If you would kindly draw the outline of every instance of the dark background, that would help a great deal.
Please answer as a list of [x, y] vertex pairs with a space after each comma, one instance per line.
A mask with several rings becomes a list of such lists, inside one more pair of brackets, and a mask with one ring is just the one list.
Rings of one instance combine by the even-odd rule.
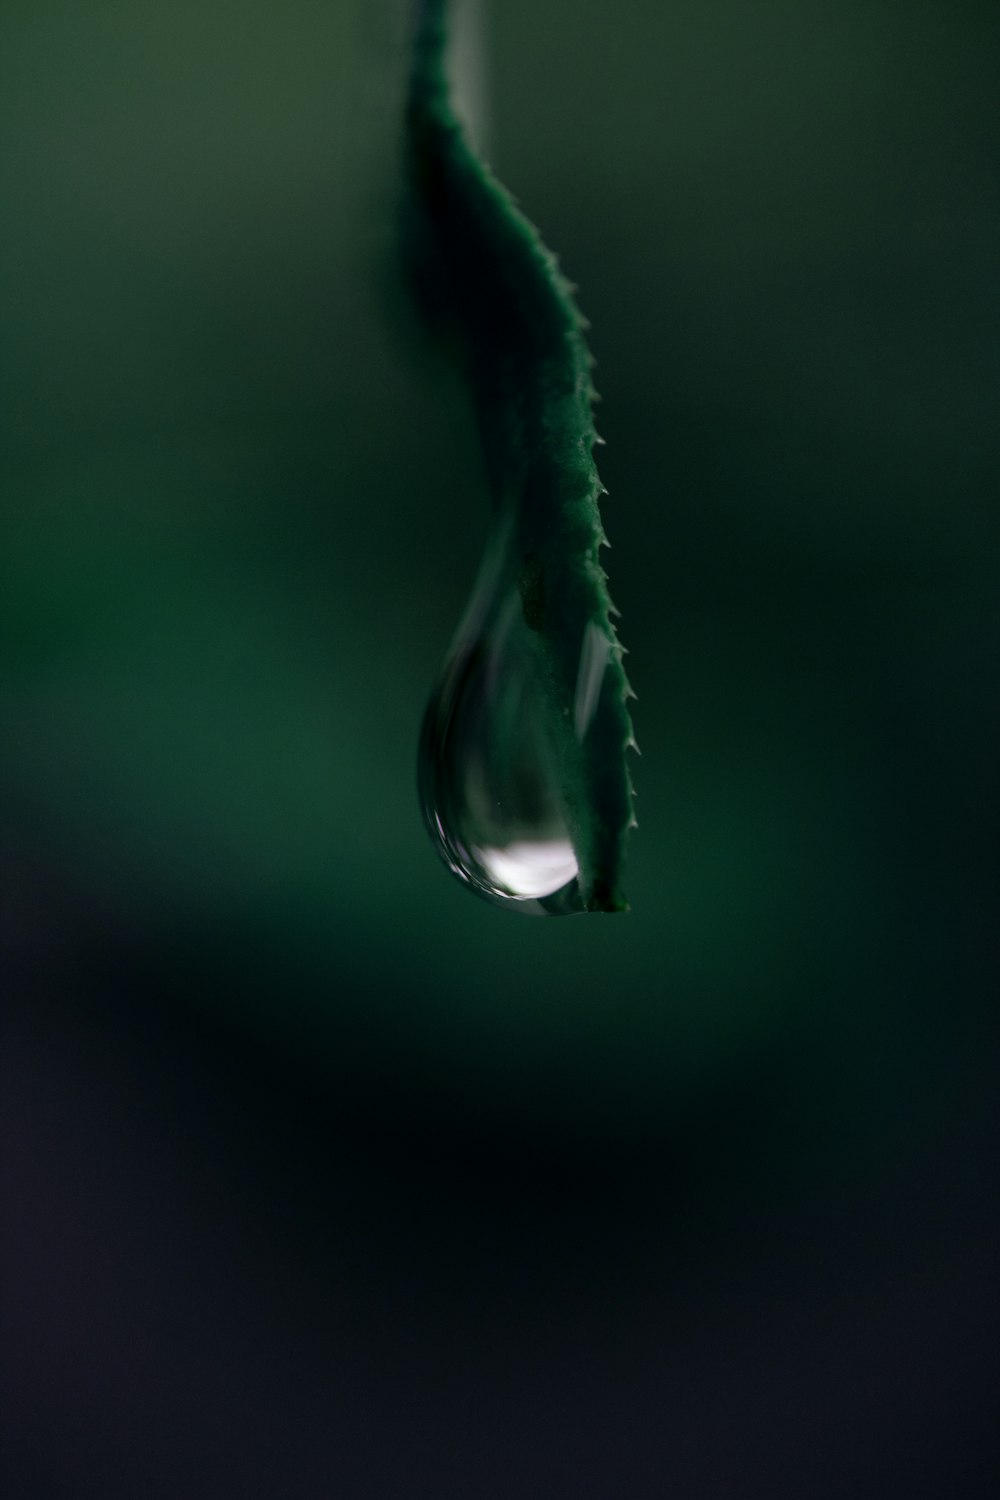
[[988, 1496], [997, 1488], [997, 799], [1000, 11], [971, 1], [494, 0], [484, 24], [489, 157], [580, 285], [597, 359], [610, 570], [637, 698], [639, 816], [625, 918], [525, 921], [476, 901], [446, 877], [421, 829], [412, 769], [421, 709], [475, 570], [487, 514], [470, 410], [455, 376], [425, 345], [400, 283], [394, 238], [407, 26], [402, 0], [1, 1], [0, 6], [0, 692], [3, 1044], [2, 1483], [10, 1500], [159, 1497], [617, 1497]]

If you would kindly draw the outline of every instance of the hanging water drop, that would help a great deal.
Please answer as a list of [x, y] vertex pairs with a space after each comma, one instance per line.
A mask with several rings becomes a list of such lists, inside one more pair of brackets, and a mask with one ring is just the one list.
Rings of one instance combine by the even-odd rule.
[[572, 803], [573, 768], [567, 764], [567, 743], [581, 748], [599, 705], [613, 641], [591, 623], [584, 630], [572, 703], [561, 710], [572, 721], [573, 733], [567, 736], [565, 723], [557, 723], [559, 695], [554, 689], [555, 665], [535, 614], [533, 559], [520, 560], [510, 541], [510, 528], [500, 527], [489, 550], [481, 577], [427, 710], [421, 739], [419, 777], [424, 818], [440, 855], [452, 873], [486, 899], [528, 914], [566, 915], [586, 911], [576, 845], [580, 838], [581, 809]]

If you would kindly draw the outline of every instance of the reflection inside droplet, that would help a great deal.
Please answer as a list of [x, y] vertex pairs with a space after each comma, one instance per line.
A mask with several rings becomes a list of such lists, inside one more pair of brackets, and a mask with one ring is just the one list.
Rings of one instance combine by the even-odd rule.
[[605, 633], [591, 621], [585, 627], [579, 663], [574, 701], [574, 725], [578, 738], [583, 739], [596, 711], [606, 668], [611, 656], [611, 642]]
[[473, 845], [472, 852], [481, 866], [491, 877], [499, 889], [521, 898], [538, 898], [551, 896], [577, 877], [578, 867], [572, 844], [568, 839], [557, 839], [546, 842], [515, 840], [503, 848], [483, 848]]

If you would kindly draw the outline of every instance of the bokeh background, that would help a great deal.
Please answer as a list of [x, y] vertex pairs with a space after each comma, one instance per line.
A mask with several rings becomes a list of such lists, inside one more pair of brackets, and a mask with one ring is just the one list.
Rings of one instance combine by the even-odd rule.
[[505, 0], [480, 13], [472, 96], [492, 161], [579, 284], [598, 362], [610, 570], [636, 692], [638, 814], [626, 917], [524, 921], [472, 899], [439, 866], [417, 812], [413, 762], [422, 707], [475, 571], [487, 510], [468, 399], [406, 303], [395, 242], [408, 14], [403, 0], [1, 1], [0, 506], [4, 1494], [45, 1497], [507, 1497], [980, 1496], [997, 1486], [997, 800], [1000, 13], [988, 2], [902, 0]]

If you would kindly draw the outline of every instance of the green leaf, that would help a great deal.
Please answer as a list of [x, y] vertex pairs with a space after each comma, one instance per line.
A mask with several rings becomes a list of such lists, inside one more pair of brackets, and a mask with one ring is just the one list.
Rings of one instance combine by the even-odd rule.
[[[631, 696], [599, 551], [607, 544], [597, 502], [604, 491], [594, 462], [593, 365], [582, 316], [555, 258], [507, 191], [471, 148], [453, 107], [446, 75], [447, 8], [442, 0], [424, 0], [417, 25], [407, 115], [410, 172], [415, 208], [407, 229], [425, 305], [460, 357], [475, 403], [496, 521], [483, 576], [495, 590], [500, 576], [516, 590], [541, 697], [540, 714], [577, 867], [578, 911], [627, 911], [622, 876], [626, 835], [635, 822], [626, 751], [635, 744], [626, 700]], [[448, 734], [449, 715], [432, 704], [424, 738]], [[469, 658], [472, 632], [489, 612], [474, 605], [460, 638]], [[437, 696], [460, 690], [454, 655]], [[516, 734], [516, 710], [508, 705], [504, 736]]]

